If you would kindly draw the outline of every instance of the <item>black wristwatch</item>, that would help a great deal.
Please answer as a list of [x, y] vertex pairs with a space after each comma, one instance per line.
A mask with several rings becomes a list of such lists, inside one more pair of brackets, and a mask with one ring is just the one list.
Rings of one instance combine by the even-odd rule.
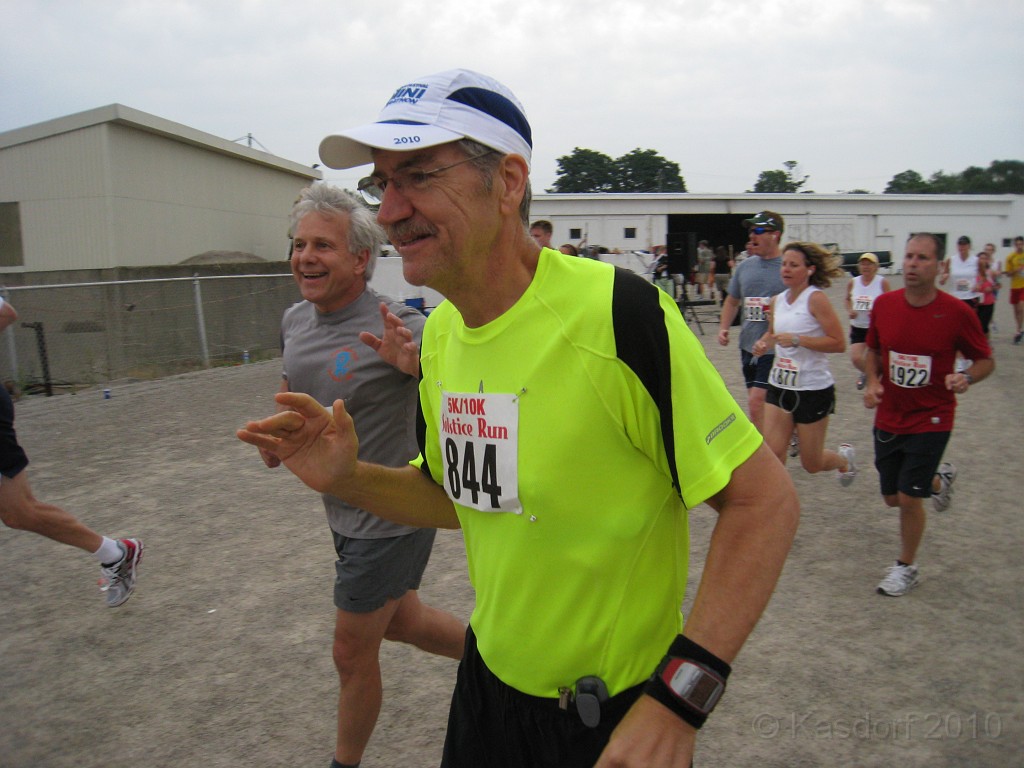
[[969, 373], [965, 371], [964, 370], [963, 375], [969, 385], [973, 385], [974, 381], [974, 380], [973, 376]]
[[714, 709], [725, 690], [725, 680], [717, 673], [708, 667], [693, 660], [666, 656], [656, 671], [656, 676], [681, 703], [705, 717]]

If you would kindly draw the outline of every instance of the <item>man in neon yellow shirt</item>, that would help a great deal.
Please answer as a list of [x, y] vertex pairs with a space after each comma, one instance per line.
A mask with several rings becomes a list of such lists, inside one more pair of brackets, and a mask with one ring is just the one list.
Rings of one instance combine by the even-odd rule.
[[[537, 245], [528, 234], [532, 137], [523, 109], [509, 89], [479, 73], [454, 69], [398, 87], [375, 123], [325, 138], [320, 159], [336, 169], [374, 162], [373, 173], [358, 185], [402, 256], [405, 280], [436, 289], [447, 297], [425, 323], [421, 356], [419, 461], [394, 470], [361, 461], [351, 420], [339, 400], [331, 413], [304, 395], [280, 394], [277, 402], [291, 410], [245, 426], [238, 437], [275, 454], [306, 483], [398, 523], [464, 529], [470, 577], [477, 596], [451, 709], [442, 766], [688, 766], [698, 729], [718, 701], [734, 660], [774, 589], [797, 525], [798, 503], [790, 478], [726, 389], [670, 298], [637, 276], [596, 261], [573, 259]], [[687, 510], [705, 501], [719, 513], [703, 575], [684, 633], [680, 611], [688, 565]], [[371, 341], [386, 358], [409, 345], [395, 333]]]
[[1014, 241], [1014, 250], [1006, 259], [1003, 273], [1010, 276], [1011, 280], [1009, 300], [1013, 308], [1016, 325], [1016, 332], [1013, 339], [1014, 344], [1020, 344], [1024, 336], [1024, 237], [1018, 235]]

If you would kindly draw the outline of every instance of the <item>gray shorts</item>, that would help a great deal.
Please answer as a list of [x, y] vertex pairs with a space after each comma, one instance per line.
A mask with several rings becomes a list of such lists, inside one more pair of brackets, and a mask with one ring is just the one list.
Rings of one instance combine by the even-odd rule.
[[434, 528], [424, 528], [398, 537], [367, 539], [353, 539], [332, 531], [337, 556], [334, 601], [337, 609], [355, 613], [368, 613], [381, 608], [390, 599], [400, 599], [407, 591], [418, 589], [422, 575], [428, 562], [436, 532]]

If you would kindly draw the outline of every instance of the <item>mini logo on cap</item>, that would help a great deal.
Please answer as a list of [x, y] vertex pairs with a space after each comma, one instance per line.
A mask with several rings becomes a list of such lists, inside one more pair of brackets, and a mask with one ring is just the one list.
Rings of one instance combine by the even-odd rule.
[[408, 84], [397, 89], [385, 106], [385, 108], [395, 103], [415, 104], [426, 95], [428, 86], [424, 84]]

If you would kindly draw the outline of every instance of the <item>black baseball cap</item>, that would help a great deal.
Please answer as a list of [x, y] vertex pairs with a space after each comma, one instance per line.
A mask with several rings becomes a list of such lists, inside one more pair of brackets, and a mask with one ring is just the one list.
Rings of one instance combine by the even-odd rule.
[[763, 227], [778, 231], [783, 231], [783, 220], [781, 216], [775, 213], [768, 211], [762, 211], [751, 218], [743, 221], [744, 227], [748, 229], [755, 227]]

